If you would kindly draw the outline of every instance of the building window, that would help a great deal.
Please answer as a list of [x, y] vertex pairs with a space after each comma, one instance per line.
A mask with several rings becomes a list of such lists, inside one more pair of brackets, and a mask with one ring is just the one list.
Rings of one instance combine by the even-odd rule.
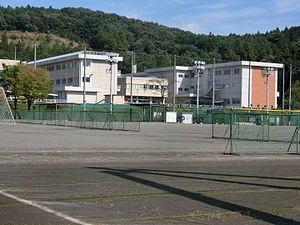
[[240, 104], [240, 99], [238, 98], [233, 98], [232, 101], [233, 104]]
[[160, 86], [159, 85], [155, 85], [155, 89], [158, 90], [160, 89]]
[[68, 78], [68, 83], [73, 83], [73, 78]]
[[195, 73], [191, 73], [190, 76], [190, 78], [194, 78], [195, 77]]
[[[86, 77], [85, 81], [88, 82], [90, 82], [90, 77]], [[84, 76], [82, 79], [82, 82], [84, 82]]]
[[191, 91], [194, 90], [194, 86], [190, 86], [190, 89]]
[[189, 78], [189, 75], [187, 74], [184, 75], [185, 78]]
[[62, 64], [62, 70], [65, 70], [67, 68], [66, 64]]
[[56, 79], [56, 85], [59, 85], [60, 83], [60, 79]]
[[230, 75], [231, 74], [231, 70], [229, 69], [225, 70], [224, 71], [224, 75]]
[[188, 92], [189, 90], [189, 88], [184, 88], [184, 91]]
[[215, 70], [215, 74], [218, 75], [222, 75], [222, 71], [221, 70], [217, 70], [216, 72]]
[[183, 78], [184, 75], [183, 74], [179, 74], [178, 76], [179, 78]]
[[[87, 60], [86, 63], [86, 67], [90, 67], [91, 63], [91, 61]], [[84, 64], [83, 63], [83, 65], [84, 65]]]
[[62, 80], [62, 84], [66, 84], [66, 78], [65, 78], [63, 79]]
[[56, 70], [61, 70], [61, 65], [59, 64], [60, 65], [56, 65]]
[[54, 66], [50, 66], [46, 68], [48, 69], [47, 70], [50, 72], [50, 71], [54, 71]]
[[149, 89], [153, 89], [154, 87], [154, 85], [149, 85]]
[[142, 87], [145, 89], [149, 89], [149, 85], [146, 85], [146, 84]]
[[183, 91], [183, 88], [178, 88], [178, 91]]
[[234, 69], [234, 74], [240, 74], [240, 69], [238, 68], [239, 69]]

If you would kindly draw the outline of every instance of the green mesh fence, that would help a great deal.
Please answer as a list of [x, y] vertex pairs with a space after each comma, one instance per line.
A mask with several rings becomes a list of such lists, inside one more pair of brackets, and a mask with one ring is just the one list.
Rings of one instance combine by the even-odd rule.
[[38, 124], [74, 127], [94, 129], [112, 130], [133, 131], [140, 131], [140, 112], [134, 111], [130, 113], [124, 112], [115, 112], [111, 113], [107, 112], [83, 111], [76, 111], [72, 112], [64, 111], [15, 111], [14, 114], [16, 122]]
[[212, 138], [223, 138], [228, 139], [228, 144], [226, 147], [225, 152], [233, 154], [234, 153], [259, 153], [263, 154], [274, 153], [298, 153], [298, 149], [293, 147], [298, 146], [298, 130], [300, 123], [300, 116], [299, 112], [271, 111], [232, 110], [222, 111], [211, 111], [212, 119]]
[[[117, 105], [113, 105], [113, 111], [121, 113], [140, 113], [139, 118], [140, 122], [165, 122], [165, 118], [166, 112], [170, 112], [174, 110], [172, 106], [150, 104], [145, 106]], [[184, 113], [193, 113], [193, 122], [201, 124], [212, 124], [212, 118], [211, 111], [218, 109], [205, 108], [201, 108], [197, 109], [192, 107], [188, 107], [176, 106], [175, 110], [178, 116], [178, 122], [180, 122], [181, 115]], [[39, 111], [62, 111], [71, 112], [69, 111], [79, 112], [84, 110], [83, 105], [67, 104], [50, 104], [48, 105], [36, 105], [35, 108]], [[106, 112], [109, 111], [109, 104], [86, 104], [86, 111]]]

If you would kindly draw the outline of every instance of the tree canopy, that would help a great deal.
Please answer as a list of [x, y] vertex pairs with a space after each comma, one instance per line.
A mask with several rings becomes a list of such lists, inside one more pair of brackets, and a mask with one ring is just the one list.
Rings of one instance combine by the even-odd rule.
[[[130, 55], [128, 51], [135, 50], [139, 69], [142, 70], [150, 67], [171, 66], [174, 55], [178, 55], [178, 65], [190, 64], [196, 59], [207, 59], [208, 61], [215, 57], [217, 61], [250, 60], [280, 62], [287, 64], [292, 63], [300, 68], [300, 27], [285, 28], [282, 32], [278, 29], [262, 34], [261, 33], [240, 35], [235, 34], [231, 34], [227, 36], [195, 34], [175, 28], [171, 28], [154, 23], [124, 17], [113, 14], [109, 14], [82, 8], [66, 8], [60, 9], [46, 8], [28, 7], [0, 7], [0, 30], [5, 31], [10, 31], [15, 30], [27, 32], [36, 32], [48, 34], [55, 34], [61, 37], [69, 39], [76, 42], [85, 43], [93, 50], [114, 51], [121, 53], [125, 58], [124, 62], [120, 68], [128, 73], [130, 69]], [[5, 58], [9, 57], [13, 59], [14, 51], [14, 44], [18, 45], [18, 51], [21, 51], [20, 60], [32, 60], [33, 56], [30, 46], [24, 46], [22, 41], [14, 43], [2, 34], [0, 45], [1, 48], [0, 57]], [[46, 41], [42, 42], [38, 49], [38, 58], [42, 58], [72, 51], [74, 46], [58, 43], [50, 48]]]
[[31, 107], [35, 100], [40, 99], [46, 99], [51, 90], [52, 86], [51, 80], [49, 78], [49, 73], [44, 69], [40, 68], [34, 69], [34, 67], [23, 64], [19, 64], [12, 66], [5, 66], [2, 74], [1, 75], [0, 84], [8, 91], [9, 95], [13, 96], [15, 101], [15, 110], [17, 107], [17, 100], [21, 97], [27, 100], [28, 111]]

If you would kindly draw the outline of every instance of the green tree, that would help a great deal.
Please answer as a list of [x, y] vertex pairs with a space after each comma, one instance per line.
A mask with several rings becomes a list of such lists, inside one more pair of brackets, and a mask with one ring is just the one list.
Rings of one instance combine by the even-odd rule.
[[35, 100], [40, 99], [46, 99], [51, 90], [52, 86], [51, 80], [49, 78], [49, 74], [45, 69], [39, 68], [35, 69], [31, 66], [23, 65], [21, 65], [20, 72], [22, 80], [23, 80], [22, 85], [23, 92], [22, 94], [27, 101], [28, 110], [30, 110], [31, 106], [34, 102]]
[[17, 110], [17, 104], [18, 98], [22, 95], [23, 91], [22, 80], [20, 71], [21, 65], [8, 66], [4, 64], [3, 63], [3, 67], [4, 69], [0, 77], [0, 83], [7, 92], [9, 96], [13, 96], [14, 100], [14, 109]]

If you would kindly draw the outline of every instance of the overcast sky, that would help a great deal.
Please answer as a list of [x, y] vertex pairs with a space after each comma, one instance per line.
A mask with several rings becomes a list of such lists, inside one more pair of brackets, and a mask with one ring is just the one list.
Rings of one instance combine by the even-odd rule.
[[131, 18], [141, 19], [141, 20], [154, 22], [171, 27], [175, 27], [197, 33], [207, 34], [211, 31], [213, 34], [226, 35], [233, 33], [240, 34], [262, 32], [262, 33], [278, 28], [283, 29], [286, 27], [296, 26], [300, 25], [300, 0], [50, 0], [0, 0], [0, 6], [26, 6], [26, 5], [59, 8], [66, 7], [82, 7], [103, 11], [109, 13], [114, 13]]

